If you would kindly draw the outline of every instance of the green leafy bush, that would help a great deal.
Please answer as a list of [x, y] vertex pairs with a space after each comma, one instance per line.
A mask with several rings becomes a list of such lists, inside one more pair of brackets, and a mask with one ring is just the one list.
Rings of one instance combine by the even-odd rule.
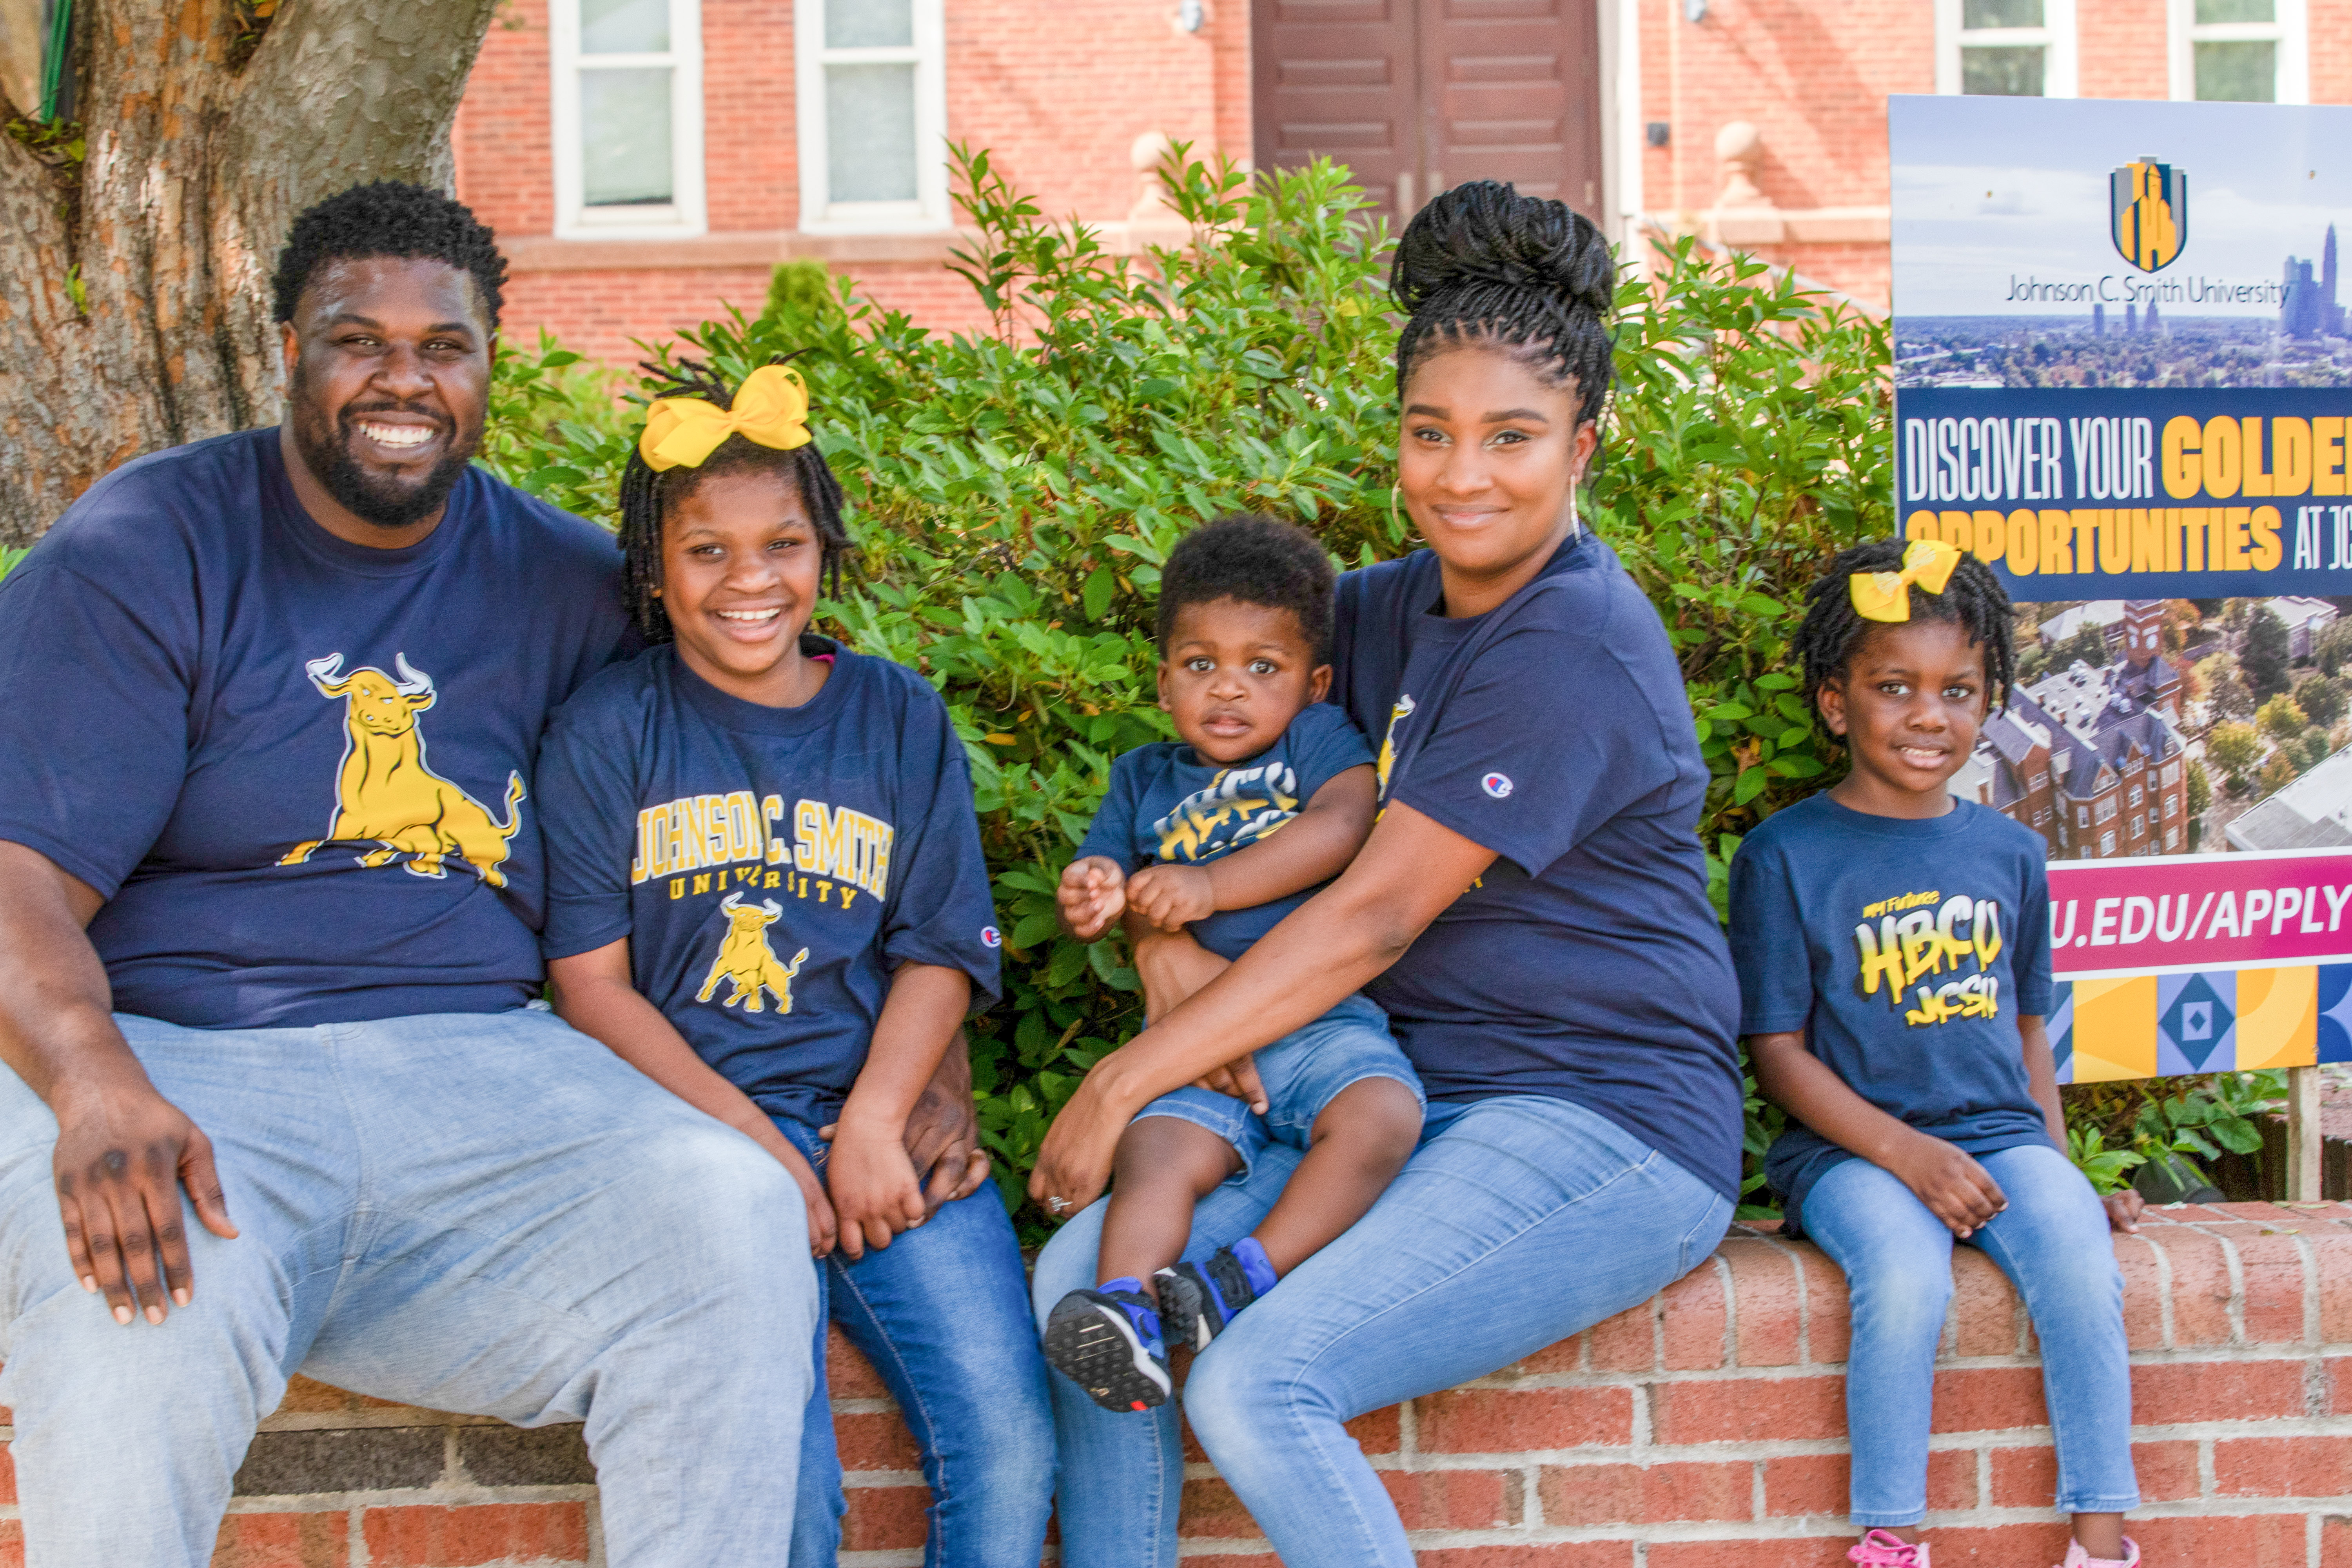
[[[1171, 733], [1154, 702], [1153, 603], [1160, 563], [1182, 532], [1230, 510], [1263, 510], [1309, 525], [1345, 566], [1401, 554], [1416, 543], [1393, 500], [1393, 317], [1384, 289], [1389, 236], [1342, 170], [1325, 162], [1261, 179], [1179, 155], [1169, 185], [1191, 242], [1139, 258], [1111, 255], [1091, 231], [1046, 220], [981, 153], [957, 151], [959, 199], [975, 238], [955, 264], [996, 321], [995, 332], [942, 337], [872, 305], [837, 279], [837, 311], [793, 306], [688, 331], [686, 351], [738, 377], [772, 354], [801, 350], [823, 447], [852, 499], [861, 557], [826, 622], [858, 647], [920, 668], [944, 694], [967, 746], [1003, 928], [1007, 999], [976, 1026], [973, 1056], [985, 1132], [1013, 1204], [1048, 1121], [1087, 1067], [1141, 1026], [1136, 978], [1111, 945], [1079, 946], [1056, 932], [1051, 893], [1122, 751]], [[1662, 609], [1680, 651], [1713, 780], [1704, 827], [1717, 875], [1742, 829], [1830, 777], [1832, 762], [1785, 668], [1798, 593], [1836, 548], [1893, 531], [1885, 328], [1828, 307], [1754, 263], [1717, 264], [1687, 246], [1654, 258], [1655, 281], [1628, 278], [1621, 293], [1620, 397], [1583, 509]], [[499, 371], [499, 418], [535, 421], [534, 435], [496, 442], [488, 460], [520, 486], [608, 523], [626, 437], [564, 408], [529, 373], [538, 357]], [[1749, 1150], [1758, 1155], [1778, 1124], [1750, 1087]]]

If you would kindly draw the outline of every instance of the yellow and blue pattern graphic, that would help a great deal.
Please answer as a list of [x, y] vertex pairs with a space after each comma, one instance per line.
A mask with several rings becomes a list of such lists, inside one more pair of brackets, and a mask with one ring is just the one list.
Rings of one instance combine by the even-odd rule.
[[1274, 763], [1253, 768], [1220, 770], [1207, 786], [1188, 795], [1151, 826], [1158, 841], [1156, 858], [1162, 862], [1197, 863], [1266, 837], [1297, 815], [1299, 805], [1296, 772], [1286, 763]]
[[2148, 157], [2125, 164], [2111, 174], [2111, 237], [2117, 253], [2129, 264], [2142, 272], [2156, 273], [2179, 257], [2188, 238], [2188, 180], [2187, 172]]
[[2048, 1029], [2062, 1083], [2294, 1067], [2352, 1060], [2352, 963], [2083, 979], [2056, 983]]

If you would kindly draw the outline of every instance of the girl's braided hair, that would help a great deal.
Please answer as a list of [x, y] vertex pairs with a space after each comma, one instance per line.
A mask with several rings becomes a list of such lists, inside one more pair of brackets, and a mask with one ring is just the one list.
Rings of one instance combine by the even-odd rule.
[[[636, 626], [648, 644], [670, 641], [674, 634], [659, 595], [663, 520], [667, 510], [710, 478], [746, 472], [768, 472], [783, 476], [795, 487], [815, 531], [830, 594], [838, 596], [841, 562], [854, 549], [844, 524], [844, 492], [814, 440], [790, 450], [778, 450], [733, 433], [699, 465], [653, 470], [634, 443], [621, 480], [619, 542], [625, 556], [623, 595]], [[642, 367], [665, 380], [653, 395], [698, 397], [722, 409], [730, 408], [735, 392], [703, 362], [681, 359], [669, 368], [648, 363]]]
[[[1867, 635], [1882, 624], [1862, 617], [1853, 605], [1849, 580], [1853, 574], [1900, 571], [1907, 541], [1882, 540], [1849, 548], [1832, 560], [1826, 574], [1807, 590], [1807, 611], [1790, 646], [1802, 664], [1804, 701], [1813, 707], [1822, 685], [1845, 673]], [[1965, 551], [1941, 594], [1932, 594], [1915, 584], [1908, 588], [1912, 618], [1941, 621], [1957, 626], [1985, 650], [1987, 689], [1992, 708], [2008, 706], [2016, 671], [2011, 601], [1989, 566]]]
[[1608, 243], [1594, 225], [1559, 201], [1520, 195], [1509, 184], [1484, 181], [1451, 187], [1420, 209], [1399, 239], [1390, 291], [1410, 315], [1396, 347], [1397, 384], [1401, 399], [1407, 378], [1431, 355], [1467, 342], [1483, 342], [1515, 349], [1522, 362], [1555, 385], [1575, 384], [1580, 397], [1579, 422], [1600, 419], [1613, 381], [1613, 343], [1607, 323], [1613, 305], [1614, 266]]

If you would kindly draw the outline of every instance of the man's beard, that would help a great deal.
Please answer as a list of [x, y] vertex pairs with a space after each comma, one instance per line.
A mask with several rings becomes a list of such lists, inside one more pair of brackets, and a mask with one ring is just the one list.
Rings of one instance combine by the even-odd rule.
[[356, 420], [366, 414], [395, 411], [399, 405], [380, 403], [362, 408], [345, 408], [329, 430], [320, 411], [306, 403], [299, 369], [290, 393], [296, 448], [311, 472], [337, 502], [363, 521], [388, 529], [406, 528], [421, 521], [439, 510], [465, 470], [478, 443], [478, 429], [468, 440], [463, 432], [455, 432], [446, 453], [420, 480], [370, 474], [350, 453]]

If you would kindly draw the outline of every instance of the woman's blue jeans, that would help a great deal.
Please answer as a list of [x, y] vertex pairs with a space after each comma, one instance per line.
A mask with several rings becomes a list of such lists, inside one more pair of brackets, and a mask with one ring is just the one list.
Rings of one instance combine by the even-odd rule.
[[[1952, 1291], [1952, 1234], [1898, 1178], [1858, 1157], [1837, 1164], [1817, 1180], [1802, 1205], [1802, 1228], [1845, 1272], [1853, 1304], [1846, 1396], [1853, 1459], [1850, 1507], [1857, 1528], [1909, 1527], [1924, 1519], [1935, 1359]], [[2066, 1513], [2125, 1511], [2139, 1502], [2130, 1448], [2130, 1384], [2120, 1279], [2104, 1206], [2084, 1177], [2052, 1146], [2032, 1144], [1979, 1157], [2008, 1199], [2008, 1206], [1969, 1238], [2003, 1270], [2025, 1300], [2041, 1347], [2045, 1394], [2058, 1458], [2057, 1508]]]
[[[1412, 1568], [1414, 1559], [1393, 1503], [1343, 1424], [1356, 1415], [1492, 1373], [1645, 1300], [1708, 1256], [1727, 1227], [1734, 1205], [1696, 1176], [1605, 1119], [1562, 1100], [1514, 1096], [1431, 1106], [1420, 1149], [1365, 1218], [1286, 1278], [1196, 1357], [1182, 1398], [1194, 1433], [1289, 1568]], [[1083, 1568], [1173, 1568], [1183, 1461], [1174, 1405], [1142, 1414], [1108, 1412], [1058, 1373], [1051, 1379], [1060, 1444], [1063, 1562]], [[1184, 1257], [1197, 1260], [1250, 1233], [1276, 1199], [1300, 1156], [1275, 1144], [1251, 1171], [1202, 1199]], [[1103, 1203], [1076, 1215], [1050, 1243], [1037, 1264], [1033, 1295], [1039, 1321], [1068, 1289], [1093, 1286]]]
[[[834, 1568], [846, 1502], [826, 1380], [825, 1336], [828, 1319], [863, 1352], [894, 1395], [918, 1444], [930, 1491], [925, 1568], [1037, 1568], [1050, 1516], [1055, 1478], [1054, 1431], [1045, 1389], [1048, 1372], [1025, 1307], [1024, 1258], [997, 1188], [992, 1181], [854, 1263], [837, 1251], [816, 1267], [820, 1302], [814, 1359], [815, 1387], [803, 1421], [799, 1493], [791, 1560], [793, 1568]], [[823, 1172], [829, 1148], [797, 1121], [779, 1117], [775, 1125]]]

